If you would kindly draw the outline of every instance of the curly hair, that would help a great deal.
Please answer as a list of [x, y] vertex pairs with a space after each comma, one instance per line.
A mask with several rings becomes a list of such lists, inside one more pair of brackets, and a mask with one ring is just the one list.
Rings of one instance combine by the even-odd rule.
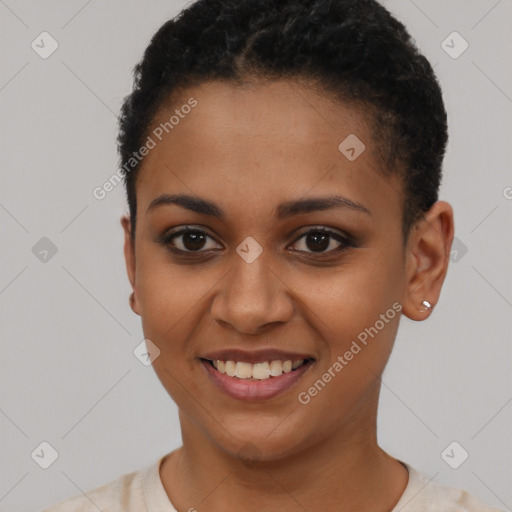
[[403, 194], [402, 230], [406, 241], [411, 226], [437, 201], [442, 172], [442, 165], [448, 138], [446, 113], [439, 84], [430, 63], [419, 51], [405, 27], [375, 0], [197, 0], [159, 28], [135, 68], [133, 90], [124, 100], [119, 117], [118, 147], [134, 237], [137, 206], [135, 188], [140, 162], [127, 172], [126, 164], [141, 145], [158, 110], [170, 102], [173, 94], [188, 87], [216, 80], [237, 84], [249, 79], [304, 79], [313, 87], [342, 102], [355, 103], [368, 113], [372, 134], [385, 176], [398, 175], [401, 179]]

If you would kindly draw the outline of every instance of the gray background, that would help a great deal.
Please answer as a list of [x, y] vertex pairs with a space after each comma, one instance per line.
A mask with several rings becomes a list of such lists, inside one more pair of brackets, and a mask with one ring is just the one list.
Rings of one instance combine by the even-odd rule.
[[[145, 466], [181, 443], [176, 408], [153, 373], [131, 353], [143, 338], [139, 319], [128, 307], [130, 288], [125, 272], [119, 218], [126, 209], [121, 185], [99, 201], [91, 193], [116, 171], [116, 116], [123, 97], [131, 90], [131, 71], [156, 29], [185, 5], [184, 1], [44, 1], [0, 0], [2, 66], [0, 70], [1, 146], [0, 223], [1, 228], [0, 303], [1, 322], [0, 421], [0, 512], [31, 512]], [[511, 462], [512, 391], [511, 387], [512, 229], [511, 120], [512, 90], [510, 21], [512, 17], [511, 0], [392, 0], [384, 4], [403, 21], [439, 75], [449, 115], [450, 137], [442, 196], [455, 207], [457, 247], [440, 302], [430, 320], [418, 323], [403, 318], [394, 354], [384, 375], [378, 435], [384, 448], [442, 484], [464, 487], [492, 505], [505, 509], [512, 507]], [[469, 452], [469, 458], [457, 469], [450, 468], [439, 454], [454, 440]], [[45, 471], [30, 456], [43, 440], [51, 444], [60, 456]], [[58, 40], [59, 48], [44, 60], [30, 46], [43, 30]], [[469, 43], [469, 48], [455, 60], [440, 45], [455, 30]], [[44, 236], [56, 245], [57, 253], [42, 263], [31, 249]]]

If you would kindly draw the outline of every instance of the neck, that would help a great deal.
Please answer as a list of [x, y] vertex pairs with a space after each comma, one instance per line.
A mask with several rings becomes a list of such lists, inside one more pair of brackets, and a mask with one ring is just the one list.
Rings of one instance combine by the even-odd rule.
[[179, 510], [207, 510], [211, 512], [225, 511], [227, 506], [250, 512], [265, 509], [275, 510], [280, 509], [301, 511], [320, 509], [324, 512], [344, 510], [372, 510], [382, 512], [389, 512], [398, 501], [408, 483], [407, 469], [378, 446], [376, 436], [376, 410], [372, 421], [362, 423], [356, 418], [330, 435], [298, 452], [276, 460], [241, 461], [238, 457], [225, 451], [185, 416], [180, 414], [184, 446], [172, 452], [165, 458], [160, 471], [163, 484], [172, 503]]

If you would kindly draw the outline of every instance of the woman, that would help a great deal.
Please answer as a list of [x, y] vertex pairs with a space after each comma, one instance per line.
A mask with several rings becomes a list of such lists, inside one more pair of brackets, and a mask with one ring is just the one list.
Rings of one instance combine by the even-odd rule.
[[128, 276], [132, 286], [131, 307], [141, 317], [149, 358], [162, 384], [178, 406], [183, 445], [146, 468], [50, 508], [48, 512], [93, 510], [142, 512], [255, 510], [488, 511], [495, 511], [464, 491], [436, 485], [407, 464], [386, 453], [376, 442], [376, 422], [380, 383], [402, 316], [419, 321], [429, 317], [438, 301], [447, 270], [454, 229], [452, 207], [437, 198], [447, 137], [446, 114], [439, 85], [428, 61], [418, 52], [404, 26], [374, 0], [198, 0], [159, 29], [136, 68], [134, 90], [124, 103], [120, 119], [119, 146], [130, 214], [122, 218]]

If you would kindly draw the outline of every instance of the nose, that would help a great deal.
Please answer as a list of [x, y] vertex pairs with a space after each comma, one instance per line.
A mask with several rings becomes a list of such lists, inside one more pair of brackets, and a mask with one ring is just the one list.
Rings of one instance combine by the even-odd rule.
[[269, 265], [267, 261], [261, 256], [249, 264], [236, 254], [232, 269], [220, 282], [221, 287], [213, 300], [211, 311], [212, 318], [222, 324], [227, 324], [240, 333], [251, 334], [257, 334], [267, 329], [272, 324], [286, 323], [292, 317], [294, 308], [290, 288]]

